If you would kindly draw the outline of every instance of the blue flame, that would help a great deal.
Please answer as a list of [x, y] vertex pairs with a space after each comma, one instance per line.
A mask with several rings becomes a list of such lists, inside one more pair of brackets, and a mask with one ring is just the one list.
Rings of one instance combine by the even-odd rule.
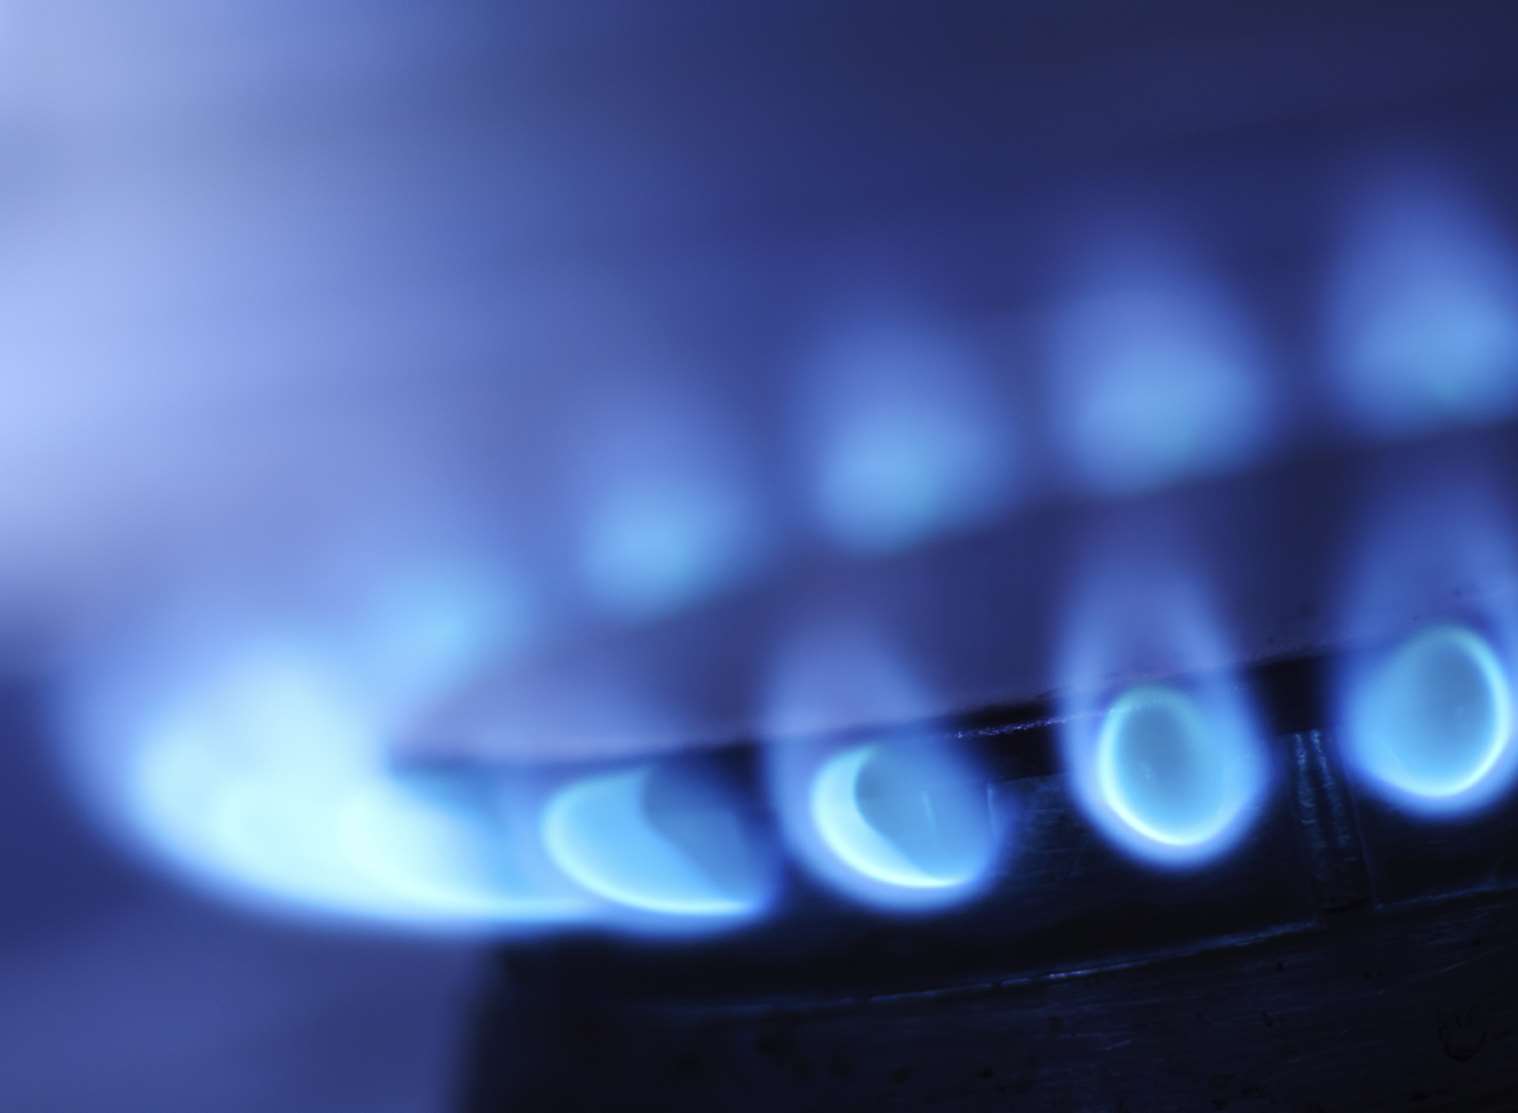
[[478, 771], [464, 771], [454, 778], [416, 774], [375, 777], [350, 789], [339, 808], [340, 835], [347, 859], [382, 891], [393, 894], [436, 916], [486, 927], [571, 924], [589, 919], [591, 906], [530, 849], [536, 846], [522, 819], [527, 815], [526, 802], [485, 782]]
[[1513, 728], [1509, 677], [1490, 642], [1472, 629], [1456, 625], [1437, 625], [1408, 638], [1363, 677], [1353, 695], [1348, 726], [1350, 751], [1358, 768], [1395, 797], [1413, 800], [1430, 808], [1455, 807], [1482, 788], [1507, 753]]
[[418, 706], [466, 679], [470, 671], [487, 659], [521, 649], [541, 619], [518, 581], [490, 568], [485, 562], [454, 557], [417, 563], [401, 562], [383, 564], [358, 601], [355, 617], [332, 636], [343, 643], [334, 650], [364, 680], [365, 688], [384, 693], [383, 704], [392, 711], [415, 711]]
[[637, 619], [655, 617], [713, 593], [746, 574], [757, 563], [763, 548], [742, 492], [722, 486], [715, 478], [689, 473], [677, 480], [667, 480], [644, 487], [619, 488], [602, 496], [589, 520], [582, 566], [589, 590], [601, 604], [616, 614]]
[[742, 920], [759, 913], [768, 903], [773, 882], [762, 852], [731, 799], [706, 799], [703, 804], [660, 815], [651, 803], [654, 766], [642, 765], [579, 778], [558, 791], [549, 802], [542, 817], [542, 838], [552, 860], [568, 876], [595, 896], [623, 908], [673, 920]]
[[581, 403], [583, 429], [570, 462], [571, 501], [580, 551], [576, 571], [589, 600], [612, 616], [633, 621], [654, 619], [718, 593], [755, 572], [770, 556], [773, 532], [764, 528], [762, 486], [756, 479], [748, 429], [703, 389], [701, 380], [642, 365], [634, 355], [630, 370]]
[[[982, 777], [969, 757], [949, 739], [882, 737], [842, 749], [781, 740], [765, 749], [770, 794], [790, 848], [814, 875], [851, 898], [877, 906], [907, 910], [941, 907], [971, 899], [990, 881], [999, 848]], [[919, 682], [863, 628], [834, 621], [801, 632], [779, 657], [766, 715], [771, 734], [819, 733], [886, 719], [897, 722], [923, 716], [932, 706]]]
[[815, 773], [809, 800], [810, 816], [820, 841], [839, 867], [826, 871], [832, 881], [861, 900], [896, 906], [911, 902], [941, 904], [961, 900], [986, 877], [995, 849], [984, 785], [946, 751], [918, 745], [868, 743], [829, 756]]
[[1055, 318], [1049, 369], [1056, 435], [1084, 484], [1100, 491], [1121, 492], [1153, 488], [1192, 476], [1229, 469], [1251, 460], [1269, 439], [1275, 421], [1259, 344], [1216, 280], [1169, 245], [1109, 234]]
[[1457, 470], [1423, 474], [1417, 485], [1400, 483], [1365, 533], [1342, 596], [1345, 609], [1339, 625], [1348, 640], [1392, 645], [1391, 649], [1348, 658], [1336, 677], [1337, 719], [1348, 764], [1368, 788], [1407, 810], [1436, 815], [1478, 810], [1505, 792], [1518, 769], [1511, 738], [1512, 647], [1518, 643], [1518, 552], [1501, 493], [1490, 489], [1481, 474]]
[[[433, 931], [501, 930], [581, 919], [591, 908], [583, 898], [532, 873], [528, 841], [510, 839], [510, 819], [482, 785], [467, 791], [393, 770], [383, 744], [432, 682], [453, 677], [472, 647], [498, 644], [458, 617], [446, 576], [435, 590], [381, 593], [386, 602], [318, 634], [245, 622], [213, 622], [206, 606], [90, 670], [63, 707], [81, 786], [102, 820], [144, 853], [218, 894], [264, 908]], [[415, 629], [411, 677], [398, 675], [394, 643], [406, 640], [396, 623]]]
[[1009, 498], [1012, 467], [1010, 422], [988, 372], [962, 343], [930, 328], [913, 328], [881, 322], [861, 325], [836, 335], [811, 375], [801, 422], [812, 439], [805, 449], [817, 467], [813, 503], [819, 523], [831, 540], [848, 549], [870, 552], [894, 550], [983, 519], [999, 510]]
[[[1124, 852], [1158, 865], [1185, 866], [1216, 858], [1248, 831], [1270, 779], [1264, 747], [1248, 701], [1224, 671], [1230, 655], [1191, 573], [1185, 547], [1169, 547], [1167, 557], [1129, 550], [1128, 560], [1087, 578], [1071, 612], [1062, 677], [1062, 749], [1072, 792], [1083, 812]], [[1096, 702], [1092, 696], [1116, 677], [1128, 678], [1183, 673], [1207, 678], [1182, 687], [1150, 681], [1131, 682], [1109, 703]]]
[[924, 683], [887, 647], [884, 638], [867, 623], [842, 617], [821, 617], [791, 635], [775, 655], [761, 718], [763, 734], [773, 737], [835, 733], [846, 729], [925, 719], [943, 710], [931, 697]]
[[1231, 821], [1243, 795], [1232, 781], [1238, 775], [1237, 764], [1229, 760], [1229, 748], [1218, 744], [1204, 711], [1190, 695], [1175, 688], [1147, 685], [1128, 690], [1108, 709], [1099, 735], [1095, 760], [1097, 782], [1103, 801], [1122, 822], [1145, 839], [1164, 846], [1180, 848], [1204, 846], [1219, 836]]
[[1518, 259], [1490, 219], [1451, 183], [1426, 172], [1389, 178], [1370, 194], [1356, 199], [1354, 218], [1332, 294], [1331, 363], [1351, 418], [1374, 433], [1415, 434], [1444, 425], [1498, 420], [1518, 409]]

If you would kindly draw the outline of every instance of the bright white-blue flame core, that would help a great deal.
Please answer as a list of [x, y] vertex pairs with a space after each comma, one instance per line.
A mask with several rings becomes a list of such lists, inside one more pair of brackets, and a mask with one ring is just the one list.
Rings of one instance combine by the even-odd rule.
[[1349, 754], [1356, 768], [1371, 785], [1400, 802], [1426, 811], [1460, 810], [1489, 796], [1488, 780], [1501, 770], [1510, 745], [1513, 725], [1509, 674], [1491, 643], [1476, 631], [1460, 625], [1436, 625], [1409, 638], [1362, 673], [1350, 697], [1347, 729]]
[[440, 563], [443, 574], [388, 577], [389, 589], [364, 595], [363, 606], [322, 626], [243, 621], [205, 602], [82, 669], [61, 708], [80, 787], [102, 821], [132, 847], [219, 895], [274, 911], [429, 931], [502, 931], [581, 920], [593, 909], [591, 902], [538, 864], [535, 832], [514, 833], [510, 801], [490, 779], [401, 772], [392, 765], [385, 743], [420, 703], [457, 679], [481, 654], [511, 644], [521, 615], [505, 585]]
[[336, 917], [434, 930], [491, 929], [575, 920], [589, 909], [573, 892], [541, 885], [518, 866], [503, 818], [486, 798], [465, 799], [389, 769], [378, 736], [352, 691], [338, 682], [318, 658], [266, 644], [207, 670], [191, 670], [176, 687], [154, 692], [158, 705], [111, 718], [93, 768], [92, 785], [114, 823], [144, 848], [208, 887], [236, 899]]
[[552, 860], [568, 876], [597, 898], [633, 911], [670, 919], [744, 919], [761, 912], [768, 902], [772, 886], [763, 855], [736, 809], [723, 803], [658, 818], [650, 807], [651, 765], [585, 776], [560, 789], [546, 805], [542, 820], [542, 838]]

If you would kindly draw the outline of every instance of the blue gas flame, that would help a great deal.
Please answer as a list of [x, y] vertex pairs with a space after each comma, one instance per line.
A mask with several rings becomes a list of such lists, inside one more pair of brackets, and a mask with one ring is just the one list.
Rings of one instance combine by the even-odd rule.
[[1055, 316], [1048, 367], [1054, 435], [1081, 484], [1107, 493], [1142, 490], [1239, 466], [1257, 457], [1273, 434], [1276, 416], [1260, 344], [1218, 279], [1163, 237], [1147, 234], [1121, 235], [1108, 231], [1087, 260]]
[[[1128, 550], [1125, 561], [1097, 567], [1077, 585], [1077, 603], [1071, 608], [1062, 673], [1062, 750], [1075, 802], [1121, 851], [1157, 865], [1183, 866], [1201, 863], [1227, 851], [1248, 831], [1270, 779], [1265, 749], [1248, 699], [1224, 670], [1230, 657], [1184, 545], [1175, 544], [1164, 558]], [[1151, 679], [1179, 673], [1204, 678], [1182, 686]], [[1128, 683], [1106, 702], [1097, 693], [1124, 678]]]
[[955, 761], [946, 748], [898, 743], [864, 743], [828, 757], [815, 772], [809, 800], [810, 816], [819, 839], [841, 868], [829, 872], [844, 887], [864, 900], [896, 905], [915, 900], [937, 903], [959, 900], [986, 876], [995, 848], [985, 790], [966, 763]]
[[1347, 413], [1358, 426], [1379, 434], [1417, 434], [1446, 425], [1498, 420], [1518, 410], [1518, 258], [1493, 220], [1452, 179], [1425, 168], [1387, 176], [1356, 200], [1331, 295], [1330, 360]]
[[1442, 804], [1454, 806], [1480, 788], [1505, 757], [1513, 731], [1510, 679], [1491, 642], [1472, 629], [1457, 625], [1436, 625], [1405, 640], [1365, 675], [1353, 696], [1348, 726], [1349, 744], [1357, 765], [1389, 793], [1436, 808]]
[[654, 619], [717, 593], [759, 570], [770, 556], [774, 538], [763, 519], [761, 489], [746, 451], [747, 430], [707, 397], [697, 381], [673, 381], [662, 375], [627, 375], [625, 385], [605, 387], [584, 406], [586, 426], [576, 444], [572, 511], [578, 520], [579, 582], [590, 602], [613, 617], [632, 620]]
[[704, 468], [690, 467], [681, 474], [644, 484], [612, 483], [597, 499], [587, 523], [581, 567], [592, 598], [615, 615], [637, 619], [657, 617], [717, 591], [747, 574], [759, 561], [763, 549], [747, 494]]
[[701, 806], [672, 807], [662, 815], [651, 799], [654, 767], [646, 764], [576, 778], [554, 795], [543, 812], [542, 837], [552, 859], [562, 871], [594, 896], [628, 910], [657, 917], [632, 926], [680, 930], [700, 925], [689, 921], [735, 921], [753, 917], [767, 906], [773, 887], [773, 874], [766, 866], [765, 855], [732, 799], [706, 799]]
[[858, 322], [835, 333], [812, 368], [800, 399], [804, 457], [812, 461], [815, 477], [811, 502], [823, 534], [845, 549], [868, 552], [890, 551], [982, 520], [1004, 508], [1012, 493], [1014, 429], [993, 372], [963, 339], [925, 324], [911, 326], [881, 317]]
[[[414, 580], [359, 616], [316, 632], [307, 625], [211, 619], [208, 605], [96, 663], [70, 693], [62, 709], [80, 787], [102, 821], [142, 853], [221, 895], [275, 911], [432, 931], [507, 930], [580, 920], [592, 909], [584, 898], [533, 868], [530, 840], [513, 839], [505, 802], [485, 786], [467, 792], [394, 769], [384, 745], [431, 683], [446, 682], [479, 648], [500, 643], [478, 627], [486, 611], [454, 599], [449, 587], [466, 581], [450, 574], [426, 589]], [[398, 670], [395, 645], [408, 641], [395, 624], [411, 628], [409, 670]], [[468, 600], [489, 597], [471, 583]]]
[[1348, 658], [1336, 676], [1337, 716], [1347, 762], [1362, 784], [1402, 809], [1428, 815], [1454, 815], [1484, 808], [1506, 792], [1518, 770], [1512, 736], [1513, 648], [1518, 631], [1518, 553], [1510, 520], [1498, 510], [1502, 502], [1479, 475], [1457, 472], [1424, 476], [1425, 487], [1401, 485], [1372, 520], [1352, 563], [1341, 626], [1349, 638], [1384, 647]]
[[[982, 773], [952, 739], [896, 735], [840, 747], [790, 739], [775, 742], [765, 751], [771, 797], [790, 846], [810, 872], [850, 898], [880, 907], [907, 910], [943, 907], [973, 898], [992, 878], [1000, 847]], [[868, 722], [870, 716], [906, 718], [928, 706], [925, 693], [907, 670], [860, 627], [825, 625], [798, 635], [777, 665], [768, 718], [773, 727], [823, 731]]]
[[1095, 766], [1099, 795], [1119, 820], [1141, 837], [1161, 846], [1184, 848], [1204, 846], [1216, 839], [1232, 820], [1242, 794], [1233, 781], [1239, 771], [1226, 746], [1220, 745], [1207, 715], [1195, 698], [1183, 690], [1159, 685], [1146, 685], [1128, 689], [1107, 711], [1097, 740]]

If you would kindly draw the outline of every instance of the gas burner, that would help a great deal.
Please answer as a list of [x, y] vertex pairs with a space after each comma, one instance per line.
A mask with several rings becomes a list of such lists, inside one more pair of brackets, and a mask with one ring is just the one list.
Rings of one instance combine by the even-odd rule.
[[[1046, 706], [987, 712], [970, 720], [830, 741], [815, 769], [831, 807], [831, 780], [902, 742], [913, 756], [924, 738], [971, 756], [979, 778], [938, 780], [893, 767], [868, 791], [853, 785], [857, 823], [874, 823], [875, 842], [828, 841], [841, 828], [818, 822], [822, 840], [839, 859], [831, 868], [792, 869], [784, 899], [725, 934], [657, 942], [584, 930], [502, 949], [498, 980], [480, 999], [468, 1110], [646, 1108], [651, 1094], [665, 1110], [809, 1108], [1171, 1108], [1204, 1096], [1220, 1108], [1398, 1106], [1415, 1086], [1463, 1109], [1502, 1110], [1509, 1094], [1506, 1060], [1493, 1052], [1513, 1024], [1518, 981], [1506, 939], [1518, 925], [1518, 809], [1493, 805], [1452, 817], [1405, 806], [1404, 789], [1358, 759], [1358, 719], [1336, 724], [1330, 683], [1350, 662], [1320, 657], [1271, 662], [1234, 682], [1260, 704], [1260, 787], [1223, 856], [1156, 862], [1134, 837], [1173, 847], [1172, 825], [1221, 806], [1227, 775], [1193, 751], [1206, 711], [1184, 693], [1205, 689], [1209, 677], [1146, 683], [1115, 696], [1095, 724], [1053, 717]], [[1367, 701], [1390, 700], [1401, 728], [1389, 741], [1402, 767], [1505, 777], [1510, 679], [1491, 673], [1488, 641], [1472, 628], [1440, 625], [1357, 656]], [[1117, 762], [1106, 807], [1135, 830], [1119, 838], [1093, 818], [1067, 757], [1070, 737], [1094, 741], [1096, 760]], [[979, 843], [984, 830], [998, 848], [994, 862], [953, 907], [914, 902], [926, 876], [963, 886], [962, 875], [928, 869]], [[713, 847], [695, 799], [686, 820], [665, 818], [661, 829], [697, 863]], [[669, 762], [723, 767], [752, 784], [754, 752], [733, 750]], [[1428, 712], [1459, 727], [1459, 752], [1430, 747]], [[1421, 1018], [1387, 1039], [1377, 1018], [1386, 1010]], [[1353, 1040], [1363, 1069], [1343, 1071], [1344, 1039]], [[883, 915], [879, 886], [903, 890]], [[1485, 747], [1498, 737], [1505, 756], [1490, 764]], [[570, 783], [609, 786], [622, 772]], [[863, 876], [838, 885], [840, 868]]]
[[613, 0], [588, 17], [545, 4], [369, 5], [352, 29], [285, 11], [121, 19], [83, 36], [38, 9], [0, 35], [27, 63], [0, 67], [0, 149], [27, 164], [0, 183], [13, 281], [0, 285], [8, 357], [29, 379], [8, 403], [5, 535], [36, 543], [0, 556], [0, 637], [58, 657], [56, 708], [71, 788], [113, 843], [196, 887], [258, 912], [498, 947], [500, 976], [480, 997], [471, 1109], [1288, 1109], [1516, 1109], [1518, 741], [1518, 111], [1513, 4], [1294, 11], [1187, 2], [1141, 15], [1066, 5], [677, 4], [661, 14]]

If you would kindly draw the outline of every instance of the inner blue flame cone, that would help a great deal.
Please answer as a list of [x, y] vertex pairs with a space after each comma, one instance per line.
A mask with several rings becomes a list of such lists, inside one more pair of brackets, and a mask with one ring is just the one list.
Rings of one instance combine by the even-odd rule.
[[588, 775], [559, 790], [548, 802], [542, 821], [543, 842], [556, 866], [580, 886], [611, 904], [641, 913], [673, 918], [742, 918], [758, 913], [767, 904], [773, 881], [772, 861], [744, 815], [722, 787], [700, 778], [651, 765]]
[[1426, 629], [1402, 643], [1360, 682], [1352, 707], [1349, 727], [1352, 756], [1359, 769], [1379, 785], [1407, 799], [1455, 805], [1480, 789], [1503, 763], [1512, 735], [1511, 695], [1503, 664], [1487, 638], [1465, 626], [1447, 624]]
[[1126, 690], [1107, 710], [1096, 738], [1091, 767], [1096, 817], [1125, 847], [1154, 860], [1176, 862], [1209, 857], [1223, 849], [1240, 830], [1263, 780], [1252, 740], [1231, 716], [1215, 713], [1200, 697], [1182, 689], [1159, 685], [1143, 685]]
[[870, 743], [843, 750], [824, 761], [812, 779], [809, 802], [812, 824], [836, 867], [828, 874], [857, 895], [897, 903], [914, 899], [941, 902], [962, 896], [985, 876], [994, 856], [994, 841], [983, 787], [947, 754], [919, 745], [889, 745]]
[[1229, 818], [1227, 768], [1220, 749], [1209, 734], [1205, 718], [1193, 699], [1176, 690], [1159, 687], [1144, 687], [1128, 691], [1109, 710], [1098, 743], [1098, 775], [1104, 794], [1114, 811], [1132, 828], [1154, 841], [1177, 846], [1197, 845], [1212, 837]]

